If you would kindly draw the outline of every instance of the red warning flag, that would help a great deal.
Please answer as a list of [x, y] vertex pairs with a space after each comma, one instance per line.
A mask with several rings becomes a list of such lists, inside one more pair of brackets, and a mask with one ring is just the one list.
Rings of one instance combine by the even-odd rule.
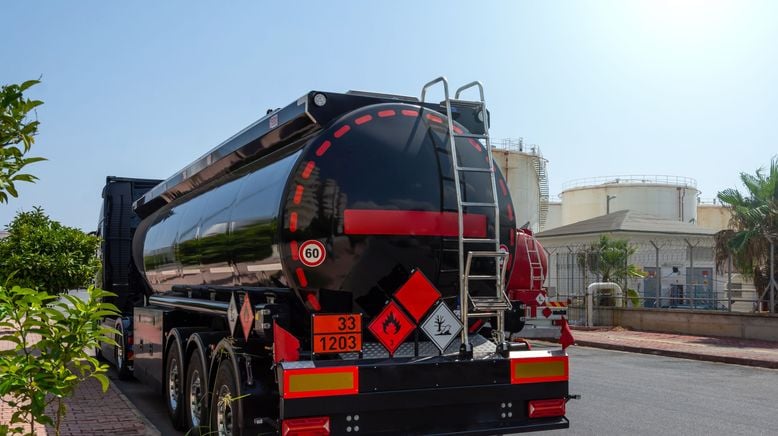
[[560, 343], [565, 350], [568, 346], [575, 344], [575, 340], [573, 336], [570, 328], [566, 319], [566, 318], [562, 317], [561, 322], [562, 323], [561, 328]]
[[273, 333], [274, 337], [274, 343], [273, 352], [274, 362], [278, 363], [282, 361], [295, 361], [299, 360], [299, 353], [300, 343], [297, 338], [274, 321]]

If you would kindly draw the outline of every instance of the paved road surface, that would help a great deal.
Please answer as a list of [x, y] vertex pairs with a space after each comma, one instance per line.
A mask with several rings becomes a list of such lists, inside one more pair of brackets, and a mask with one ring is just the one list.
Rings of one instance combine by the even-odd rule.
[[[778, 370], [765, 369], [578, 347], [570, 349], [571, 361], [571, 393], [581, 394], [583, 399], [568, 403], [568, 417], [571, 421], [571, 429], [544, 433], [551, 435], [759, 435], [778, 434]], [[137, 382], [117, 382], [117, 386], [164, 435], [182, 435], [168, 424], [165, 406], [159, 395]]]
[[765, 369], [725, 364], [619, 352], [579, 347], [571, 347], [571, 375], [570, 392], [583, 395], [582, 400], [568, 403], [568, 416], [572, 427], [566, 431], [555, 431], [548, 434], [603, 435], [764, 435], [778, 433], [778, 370]]

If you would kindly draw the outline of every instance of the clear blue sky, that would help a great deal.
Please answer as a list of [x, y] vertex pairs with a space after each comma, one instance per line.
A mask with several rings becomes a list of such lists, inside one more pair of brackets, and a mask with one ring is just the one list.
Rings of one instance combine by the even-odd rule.
[[46, 103], [37, 113], [42, 126], [33, 153], [50, 159], [29, 169], [41, 178], [37, 184], [20, 186], [21, 198], [0, 206], [0, 227], [8, 223], [16, 212], [41, 204], [54, 219], [92, 231], [96, 225], [102, 186], [107, 175], [165, 178], [265, 113], [266, 108], [284, 106], [311, 89], [338, 91], [357, 89], [417, 95], [423, 82], [442, 74], [457, 84], [476, 79], [484, 81], [493, 121], [493, 138], [518, 137], [539, 145], [550, 162], [551, 193], [556, 195], [565, 181], [582, 177], [617, 174], [670, 174], [697, 178], [703, 197], [713, 197], [718, 190], [738, 184], [738, 172], [764, 167], [778, 150], [778, 2], [657, 1], [495, 2], [370, 1], [228, 2], [185, 1], [145, 2], [44, 2], [3, 1], [0, 83], [18, 82], [42, 76], [43, 81], [32, 94]]

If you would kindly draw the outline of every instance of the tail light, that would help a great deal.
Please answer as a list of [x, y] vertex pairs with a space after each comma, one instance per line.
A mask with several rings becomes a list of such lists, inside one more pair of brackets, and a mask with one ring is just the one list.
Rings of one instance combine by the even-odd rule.
[[281, 435], [284, 436], [326, 436], [330, 435], [330, 417], [307, 417], [305, 418], [283, 419]]
[[565, 415], [566, 399], [551, 399], [549, 400], [535, 400], [529, 402], [528, 411], [529, 418], [559, 417]]

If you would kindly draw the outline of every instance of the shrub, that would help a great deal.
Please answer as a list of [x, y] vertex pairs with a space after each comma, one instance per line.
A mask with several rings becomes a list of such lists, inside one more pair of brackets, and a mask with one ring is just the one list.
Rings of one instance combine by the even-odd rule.
[[67, 290], [85, 287], [92, 282], [101, 265], [95, 254], [100, 246], [99, 238], [86, 234], [78, 229], [67, 227], [49, 218], [40, 207], [28, 212], [20, 212], [7, 227], [9, 235], [0, 241], [0, 284], [6, 284], [9, 280], [18, 286], [43, 290], [53, 293], [60, 293]]

